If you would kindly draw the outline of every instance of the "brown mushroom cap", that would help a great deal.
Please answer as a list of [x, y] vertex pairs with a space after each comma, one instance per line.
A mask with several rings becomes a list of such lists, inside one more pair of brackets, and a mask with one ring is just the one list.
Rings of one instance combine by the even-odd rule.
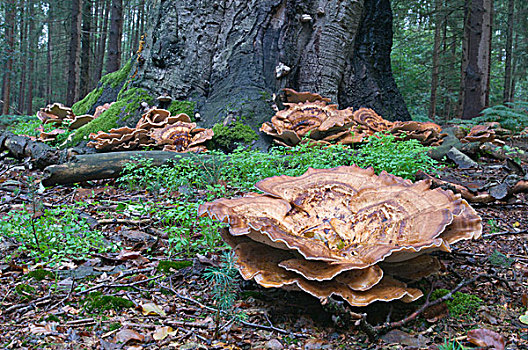
[[467, 142], [482, 142], [480, 143], [495, 141], [495, 130], [491, 127], [493, 125], [485, 124], [483, 125], [477, 125], [472, 128], [463, 140]]
[[115, 129], [111, 129], [108, 133], [100, 131], [96, 134], [93, 133], [89, 136], [92, 141], [88, 142], [87, 146], [95, 148], [100, 151], [117, 151], [138, 149], [138, 147], [148, 145], [150, 141], [147, 130], [141, 129], [137, 129], [126, 127]]
[[322, 300], [335, 295], [342, 296], [351, 306], [365, 306], [375, 301], [389, 301], [399, 299], [408, 302], [415, 300], [423, 295], [420, 290], [405, 287], [406, 285], [389, 277], [380, 278], [380, 273], [373, 274], [371, 269], [345, 272], [333, 280], [321, 282], [317, 281], [311, 281], [293, 272], [283, 269], [278, 265], [292, 253], [283, 251], [255, 242], [247, 241], [236, 245], [234, 251], [237, 257], [237, 264], [244, 279], [254, 279], [257, 283], [266, 288], [275, 287], [294, 286]]
[[416, 281], [420, 279], [436, 273], [440, 270], [442, 266], [439, 260], [435, 257], [425, 254], [424, 254], [412, 259], [394, 263], [382, 262], [380, 265], [384, 273], [388, 275], [409, 281]]
[[68, 127], [69, 130], [73, 130], [78, 128], [82, 126], [87, 124], [94, 119], [95, 119], [94, 116], [90, 115], [83, 115], [79, 116], [75, 116]]
[[97, 106], [95, 112], [93, 116], [94, 119], [98, 118], [102, 113], [110, 108], [113, 103], [107, 103], [103, 105]]
[[319, 101], [323, 101], [329, 103], [331, 102], [331, 99], [322, 97], [321, 95], [309, 92], [298, 92], [292, 89], [288, 88], [282, 89], [284, 98], [284, 102], [289, 103], [299, 103]]
[[[467, 206], [458, 195], [439, 189], [429, 190], [430, 183], [423, 181], [414, 183], [386, 173], [376, 176], [371, 169], [362, 169], [355, 166], [316, 170], [312, 169], [300, 177], [281, 176], [269, 178], [258, 183], [256, 187], [268, 194], [227, 200], [222, 199], [200, 206], [200, 214], [230, 223], [230, 234], [243, 235], [277, 248], [297, 250], [307, 260], [318, 260], [344, 265], [348, 269], [362, 269], [376, 264], [395, 252], [402, 251], [415, 253], [427, 248], [437, 248], [446, 244], [440, 235]], [[477, 237], [479, 227], [471, 225], [472, 234]]]
[[360, 108], [353, 113], [353, 120], [357, 123], [365, 126], [375, 132], [384, 131], [390, 129], [393, 125], [393, 123], [384, 119], [380, 116], [373, 110], [369, 108]]
[[61, 120], [69, 117], [74, 115], [70, 107], [65, 107], [65, 106], [59, 103], [53, 103], [53, 104], [46, 106], [44, 109], [45, 112], [49, 113], [54, 115]]

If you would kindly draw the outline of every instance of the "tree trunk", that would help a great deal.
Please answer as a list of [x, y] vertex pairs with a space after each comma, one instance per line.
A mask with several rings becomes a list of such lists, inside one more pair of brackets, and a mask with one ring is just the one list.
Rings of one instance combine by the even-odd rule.
[[99, 81], [102, 75], [103, 70], [103, 66], [106, 49], [107, 38], [108, 28], [109, 15], [110, 11], [110, 0], [103, 0], [104, 13], [104, 17], [102, 23], [100, 41], [99, 39], [98, 49], [96, 52], [96, 57], [97, 61], [96, 66], [96, 73], [95, 75], [96, 81]]
[[80, 54], [81, 30], [82, 8], [82, 0], [72, 0], [71, 15], [71, 21], [70, 42], [69, 49], [68, 72], [68, 80], [66, 104], [70, 106], [74, 104], [74, 102], [78, 100], [79, 96]]
[[25, 0], [21, 0], [20, 7], [20, 44], [19, 42], [20, 58], [19, 63], [20, 71], [19, 82], [18, 103], [17, 103], [19, 111], [24, 111], [25, 100], [26, 84], [26, 79], [28, 59], [28, 18], [28, 14], [27, 7], [29, 4]]
[[492, 0], [467, 0], [467, 19], [465, 24], [464, 37], [467, 49], [464, 53], [463, 72], [463, 102], [462, 119], [470, 119], [476, 117], [485, 108], [489, 94], [489, 78], [490, 74], [489, 69], [490, 52]]
[[31, 0], [29, 3], [29, 17], [28, 40], [28, 81], [27, 92], [26, 115], [33, 115], [33, 90], [34, 86], [33, 82], [34, 78], [35, 56], [35, 52], [37, 48], [38, 38], [40, 33], [37, 33], [35, 29], [35, 22], [34, 18], [35, 14], [35, 5]]
[[122, 0], [112, 0], [111, 10], [109, 39], [108, 46], [108, 55], [106, 65], [106, 73], [117, 71], [120, 67], [121, 59], [121, 52], [123, 21], [123, 7]]
[[439, 77], [439, 57], [441, 42], [441, 31], [443, 26], [442, 21], [443, 21], [442, 0], [435, 0], [435, 29], [433, 49], [432, 65], [431, 86], [430, 102], [429, 111], [429, 119], [434, 120], [436, 116], [437, 98], [437, 92]]
[[3, 77], [2, 100], [2, 114], [6, 115], [11, 113], [10, 112], [11, 79], [13, 74], [13, 66], [14, 44], [14, 34], [16, 6], [14, 2], [9, 2], [4, 5], [5, 7], [5, 17], [6, 27], [5, 34], [7, 47], [6, 48], [7, 58]]
[[82, 21], [81, 50], [81, 61], [80, 84], [80, 96], [84, 97], [91, 90], [90, 79], [91, 53], [91, 33], [92, 11], [92, 0], [83, 0]]
[[[47, 23], [48, 21], [47, 46], [47, 61], [46, 84], [46, 103], [50, 105], [52, 98], [52, 90], [51, 85], [53, 69], [52, 66], [53, 62], [53, 58], [52, 54], [53, 50], [53, 37], [52, 33], [54, 33], [54, 21], [53, 17], [54, 11], [48, 11], [48, 18]], [[49, 5], [51, 8], [51, 0]]]
[[[168, 92], [175, 99], [190, 99], [196, 101], [204, 124], [210, 126], [224, 119], [228, 113], [233, 114], [255, 129], [274, 115], [270, 103], [272, 94], [285, 87], [315, 92], [331, 98], [343, 108], [350, 106], [373, 108], [387, 119], [408, 119], [409, 115], [392, 77], [390, 62], [390, 53], [392, 41], [392, 15], [389, 0], [326, 0], [317, 2], [297, 0], [252, 0], [229, 2], [183, 0], [179, 1], [159, 1], [150, 4], [149, 22], [145, 48], [141, 57], [137, 78], [132, 85], [150, 91], [153, 95]], [[286, 65], [290, 70], [277, 73], [276, 67]]]
[[508, 5], [507, 35], [506, 45], [505, 50], [506, 54], [505, 63], [505, 70], [503, 92], [503, 102], [507, 102], [510, 101], [511, 93], [510, 93], [512, 82], [512, 58], [513, 42], [514, 10], [515, 0], [509, 0]]

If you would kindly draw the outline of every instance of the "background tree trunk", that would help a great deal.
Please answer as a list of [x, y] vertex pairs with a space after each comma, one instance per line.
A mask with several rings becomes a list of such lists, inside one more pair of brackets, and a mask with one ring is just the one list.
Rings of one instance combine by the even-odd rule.
[[111, 10], [109, 38], [108, 45], [108, 53], [106, 65], [106, 73], [117, 71], [120, 67], [121, 59], [122, 31], [123, 31], [123, 7], [122, 0], [112, 0]]
[[4, 3], [6, 24], [5, 33], [7, 46], [6, 50], [8, 55], [4, 73], [3, 77], [2, 96], [2, 114], [6, 115], [11, 113], [10, 112], [11, 79], [13, 72], [14, 39], [14, 34], [16, 6], [15, 2], [9, 2], [5, 5]]
[[439, 77], [439, 57], [440, 51], [443, 21], [444, 15], [442, 9], [442, 0], [435, 0], [435, 29], [433, 49], [432, 67], [431, 80], [431, 86], [430, 103], [428, 116], [430, 120], [435, 120], [436, 115], [437, 97], [437, 92]]
[[[343, 108], [350, 106], [373, 108], [384, 117], [390, 119], [408, 119], [409, 115], [391, 74], [390, 55], [392, 28], [392, 16], [389, 0], [328, 0], [322, 1], [278, 0], [226, 2], [182, 0], [170, 2], [162, 1], [149, 4], [150, 12], [147, 18], [151, 21], [147, 35], [147, 42], [140, 61], [138, 77], [132, 85], [155, 93], [169, 92], [175, 99], [190, 99], [196, 101], [205, 126], [210, 126], [222, 120], [229, 113], [256, 129], [274, 114], [270, 105], [272, 94], [285, 87], [316, 92], [331, 98]], [[289, 73], [277, 73], [275, 68], [282, 64], [290, 68]]]
[[489, 97], [490, 57], [491, 24], [492, 0], [467, 0], [467, 19], [465, 27], [464, 38], [467, 50], [464, 52], [463, 73], [462, 86], [463, 84], [463, 102], [462, 119], [470, 119], [476, 117], [486, 106]]
[[70, 107], [79, 97], [79, 87], [80, 65], [80, 55], [81, 33], [82, 7], [82, 0], [72, 0], [71, 5], [72, 5], [71, 20], [70, 43], [69, 49], [68, 72], [68, 80], [66, 104]]
[[513, 40], [514, 14], [515, 0], [509, 0], [508, 5], [507, 35], [506, 45], [505, 50], [506, 55], [505, 60], [505, 70], [503, 92], [503, 102], [507, 102], [510, 101], [512, 80], [512, 60]]
[[92, 87], [90, 83], [91, 50], [91, 35], [92, 13], [92, 7], [93, 5], [91, 0], [82, 0], [83, 4], [82, 17], [82, 24], [81, 47], [81, 60], [80, 83], [80, 97], [84, 97], [90, 91]]

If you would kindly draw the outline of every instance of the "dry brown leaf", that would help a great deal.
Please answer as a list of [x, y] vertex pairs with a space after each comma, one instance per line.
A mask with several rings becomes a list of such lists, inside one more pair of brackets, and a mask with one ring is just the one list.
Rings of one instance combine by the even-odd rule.
[[168, 326], [164, 326], [164, 327], [157, 328], [153, 333], [153, 339], [158, 340], [162, 340], [166, 338], [167, 336], [176, 334], [176, 330], [175, 332], [172, 327]]
[[482, 328], [483, 329], [475, 329], [468, 332], [467, 337], [468, 341], [478, 346], [485, 347], [489, 347], [490, 349], [501, 350], [505, 349], [505, 341], [503, 337], [499, 334], [491, 330]]
[[143, 315], [158, 315], [164, 317], [166, 316], [166, 314], [160, 306], [154, 303], [148, 303], [141, 305], [142, 307], [142, 311]]
[[143, 342], [145, 337], [143, 335], [132, 329], [121, 329], [116, 335], [113, 342], [118, 343], [125, 344], [130, 341], [134, 340], [136, 341]]

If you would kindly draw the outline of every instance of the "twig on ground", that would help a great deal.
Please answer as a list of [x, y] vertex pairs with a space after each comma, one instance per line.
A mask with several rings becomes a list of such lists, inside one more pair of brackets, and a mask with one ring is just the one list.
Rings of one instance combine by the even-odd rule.
[[498, 236], [511, 235], [517, 235], [528, 234], [528, 230], [524, 229], [526, 230], [516, 231], [504, 231], [492, 233], [490, 233], [482, 235], [482, 238], [486, 238]]
[[137, 225], [144, 225], [152, 223], [152, 219], [141, 219], [137, 220], [129, 219], [119, 219], [113, 218], [111, 219], [104, 219], [98, 220], [96, 226], [99, 226], [113, 224], [119, 224], [132, 225], [130, 226]]
[[378, 336], [379, 335], [385, 333], [392, 329], [400, 327], [414, 320], [428, 308], [443, 302], [453, 297], [454, 292], [455, 293], [464, 287], [471, 284], [475, 282], [480, 278], [495, 279], [501, 280], [500, 278], [494, 275], [484, 274], [480, 274], [468, 280], [463, 280], [453, 289], [444, 296], [433, 301], [429, 301], [430, 292], [425, 302], [421, 307], [411, 314], [402, 320], [390, 323], [377, 326], [373, 326]]

